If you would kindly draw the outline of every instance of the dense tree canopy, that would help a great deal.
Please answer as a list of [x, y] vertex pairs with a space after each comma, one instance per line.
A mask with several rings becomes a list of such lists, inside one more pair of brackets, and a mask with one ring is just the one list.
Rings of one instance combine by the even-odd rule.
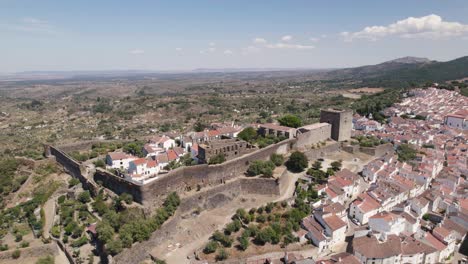
[[290, 157], [286, 163], [286, 167], [289, 168], [287, 169], [293, 172], [301, 172], [308, 167], [308, 160], [304, 153], [297, 151], [296, 151], [292, 153]]
[[288, 114], [290, 115], [285, 115], [282, 117], [278, 119], [279, 123], [283, 126], [291, 127], [296, 128], [300, 127], [302, 125], [302, 121], [298, 116], [292, 115]]

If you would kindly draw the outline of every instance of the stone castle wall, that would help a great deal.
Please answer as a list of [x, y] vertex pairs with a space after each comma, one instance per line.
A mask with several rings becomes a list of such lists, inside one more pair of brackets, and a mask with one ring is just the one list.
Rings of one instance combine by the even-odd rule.
[[[125, 192], [133, 195], [136, 202], [143, 203], [147, 202], [150, 203], [160, 201], [169, 193], [175, 191], [181, 193], [190, 190], [194, 190], [198, 188], [211, 187], [219, 185], [243, 175], [247, 169], [251, 161], [258, 160], [267, 160], [272, 153], [286, 154], [295, 143], [295, 139], [290, 139], [271, 145], [235, 159], [222, 163], [224, 164], [210, 165], [204, 164], [186, 167], [181, 167], [161, 176], [157, 179], [144, 185], [140, 185], [129, 182], [106, 171], [98, 169], [94, 177], [94, 182], [101, 182], [107, 188], [118, 194]], [[265, 195], [270, 190], [277, 192], [270, 187], [259, 189]]]
[[63, 166], [66, 171], [72, 176], [80, 180], [83, 186], [83, 188], [89, 190], [94, 196], [97, 192], [98, 188], [94, 182], [90, 181], [84, 174], [85, 169], [76, 161], [61, 150], [52, 146], [46, 145], [45, 150], [46, 155], [50, 155], [54, 156], [56, 161]]
[[326, 140], [331, 138], [331, 125], [326, 125], [328, 126], [325, 126], [314, 129], [302, 134], [300, 133], [297, 134], [297, 140], [296, 147], [299, 148], [304, 148], [320, 142], [326, 141]]
[[369, 155], [375, 156], [377, 157], [384, 156], [386, 153], [394, 151], [393, 146], [391, 143], [387, 143], [374, 147], [360, 147], [360, 151]]
[[316, 159], [325, 157], [328, 154], [338, 151], [340, 148], [340, 143], [338, 142], [334, 142], [326, 146], [324, 146], [320, 148], [311, 149], [307, 149], [304, 153], [310, 161], [311, 160], [316, 160]]

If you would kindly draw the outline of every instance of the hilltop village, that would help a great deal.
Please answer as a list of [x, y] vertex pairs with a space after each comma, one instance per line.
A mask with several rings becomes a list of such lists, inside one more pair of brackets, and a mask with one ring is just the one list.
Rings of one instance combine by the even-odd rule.
[[[276, 123], [254, 124], [215, 123], [200, 132], [158, 134], [139, 141], [127, 142], [87, 161], [76, 162], [71, 154], [77, 147], [63, 146], [46, 146], [46, 153], [62, 164], [69, 173], [80, 179], [82, 187], [95, 195], [103, 191], [112, 196], [129, 197], [150, 215], [161, 204], [172, 213], [158, 224], [153, 235], [141, 240], [135, 240], [123, 249], [109, 252], [109, 258], [118, 263], [151, 258], [155, 261], [202, 263], [220, 262], [235, 263], [447, 263], [464, 259], [459, 252], [465, 242], [468, 228], [467, 158], [468, 100], [456, 92], [434, 88], [410, 90], [401, 101], [382, 111], [386, 122], [378, 122], [371, 116], [363, 116], [346, 109], [322, 109], [319, 123], [294, 126], [294, 120], [287, 126]], [[106, 248], [113, 242], [104, 242], [95, 222], [87, 226], [92, 240], [102, 241]], [[233, 217], [227, 222], [209, 217], [223, 209], [222, 219]], [[125, 239], [118, 227], [114, 236], [119, 241]], [[92, 144], [105, 150], [108, 143]], [[169, 210], [167, 199], [174, 201]], [[166, 198], [177, 193], [178, 198]]]

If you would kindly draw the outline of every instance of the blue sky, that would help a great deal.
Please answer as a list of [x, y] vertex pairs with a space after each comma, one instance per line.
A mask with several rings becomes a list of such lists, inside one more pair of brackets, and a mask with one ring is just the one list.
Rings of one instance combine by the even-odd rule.
[[352, 1], [348, 0], [306, 1], [293, 0], [237, 1], [220, 0], [162, 1], [102, 1], [0, 0], [0, 72], [39, 70], [106, 70], [129, 69], [166, 70], [185, 70], [197, 68], [235, 68], [268, 67], [292, 68], [301, 67], [316, 68], [353, 66], [376, 63], [404, 56], [418, 56], [445, 61], [468, 54], [468, 0], [392, 0], [386, 1], [366, 0]]

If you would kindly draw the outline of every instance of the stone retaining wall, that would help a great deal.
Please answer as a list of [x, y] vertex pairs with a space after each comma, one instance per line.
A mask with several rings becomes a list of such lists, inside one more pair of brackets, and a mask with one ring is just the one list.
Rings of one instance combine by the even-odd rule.
[[393, 145], [391, 143], [387, 143], [374, 147], [360, 147], [360, 151], [369, 155], [375, 156], [377, 157], [384, 156], [387, 152], [391, 152], [395, 149], [393, 149]]

